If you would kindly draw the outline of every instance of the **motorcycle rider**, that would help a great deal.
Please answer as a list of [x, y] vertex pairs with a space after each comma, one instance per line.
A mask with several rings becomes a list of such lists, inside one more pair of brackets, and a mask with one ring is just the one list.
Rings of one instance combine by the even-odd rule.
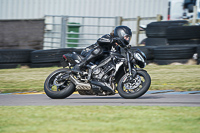
[[[125, 26], [117, 26], [112, 33], [108, 34], [105, 35], [98, 39], [96, 43], [92, 46], [93, 49], [88, 53], [81, 63], [76, 64], [72, 71], [77, 72], [81, 72], [81, 68], [84, 66], [93, 59], [96, 59], [94, 58], [98, 57], [103, 54], [103, 51], [108, 51], [119, 52], [120, 54], [120, 47], [118, 46], [125, 47], [122, 45], [128, 45], [131, 39], [132, 35], [131, 29], [129, 27]], [[121, 42], [122, 40], [123, 42], [123, 43]]]

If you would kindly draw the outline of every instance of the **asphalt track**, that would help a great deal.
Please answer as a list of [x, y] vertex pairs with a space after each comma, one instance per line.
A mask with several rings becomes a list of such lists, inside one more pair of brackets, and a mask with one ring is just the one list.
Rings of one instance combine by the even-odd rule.
[[30, 94], [16, 95], [8, 94], [4, 95], [0, 94], [0, 106], [94, 106], [92, 105], [101, 106], [105, 105], [112, 106], [200, 106], [200, 95], [198, 94], [176, 94], [164, 93], [148, 94], [148, 93], [137, 99], [125, 99], [121, 98], [118, 94], [111, 96], [85, 96], [77, 94], [73, 94], [67, 98], [65, 99], [51, 99], [44, 94]]

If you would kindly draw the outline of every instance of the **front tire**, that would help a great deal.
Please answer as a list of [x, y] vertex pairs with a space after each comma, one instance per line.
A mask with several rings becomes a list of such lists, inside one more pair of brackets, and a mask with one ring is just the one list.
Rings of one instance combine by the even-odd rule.
[[69, 71], [69, 69], [65, 68], [61, 69], [59, 69], [51, 73], [47, 78], [44, 84], [44, 90], [47, 96], [48, 96], [53, 99], [63, 99], [71, 95], [75, 90], [75, 86], [70, 80], [66, 79], [62, 80], [58, 80], [59, 78], [65, 74], [67, 74]]
[[[137, 73], [135, 77], [136, 78], [129, 82], [133, 82], [130, 84], [131, 83], [127, 82], [128, 78], [128, 73], [127, 73], [123, 76], [122, 77], [119, 82], [118, 85], [118, 92], [121, 97], [128, 99], [134, 99], [140, 97], [145, 94], [148, 90], [150, 86], [151, 82], [151, 79], [149, 75], [146, 71], [137, 71]], [[128, 86], [130, 87], [127, 87]]]

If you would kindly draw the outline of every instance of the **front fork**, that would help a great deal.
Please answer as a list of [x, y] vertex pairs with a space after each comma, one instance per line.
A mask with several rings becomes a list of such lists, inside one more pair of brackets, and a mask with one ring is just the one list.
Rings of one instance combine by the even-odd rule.
[[134, 79], [137, 73], [136, 69], [134, 68], [132, 68], [130, 61], [130, 54], [128, 50], [126, 53], [128, 63], [129, 75], [131, 79]]

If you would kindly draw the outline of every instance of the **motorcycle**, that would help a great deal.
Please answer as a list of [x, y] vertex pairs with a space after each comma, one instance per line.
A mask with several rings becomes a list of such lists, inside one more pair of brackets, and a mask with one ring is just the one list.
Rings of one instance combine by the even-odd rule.
[[106, 52], [102, 58], [95, 61], [96, 62], [91, 62], [82, 68], [82, 71], [78, 73], [73, 73], [73, 68], [76, 64], [81, 62], [84, 58], [84, 57], [91, 49], [95, 47], [95, 45], [91, 47], [84, 49], [80, 55], [74, 52], [70, 54], [63, 54], [63, 60], [62, 64], [63, 68], [55, 71], [50, 74], [45, 81], [44, 86], [44, 90], [47, 96], [53, 99], [62, 99], [70, 96], [73, 92], [77, 91], [81, 95], [94, 95], [101, 96], [114, 95], [118, 92], [121, 97], [128, 99], [134, 99], [140, 97], [145, 94], [148, 90], [151, 83], [151, 79], [147, 71], [143, 69], [146, 65], [146, 57], [144, 53], [138, 48], [133, 54], [130, 50], [130, 45], [122, 45], [125, 52], [125, 56], [122, 55], [116, 52]]

